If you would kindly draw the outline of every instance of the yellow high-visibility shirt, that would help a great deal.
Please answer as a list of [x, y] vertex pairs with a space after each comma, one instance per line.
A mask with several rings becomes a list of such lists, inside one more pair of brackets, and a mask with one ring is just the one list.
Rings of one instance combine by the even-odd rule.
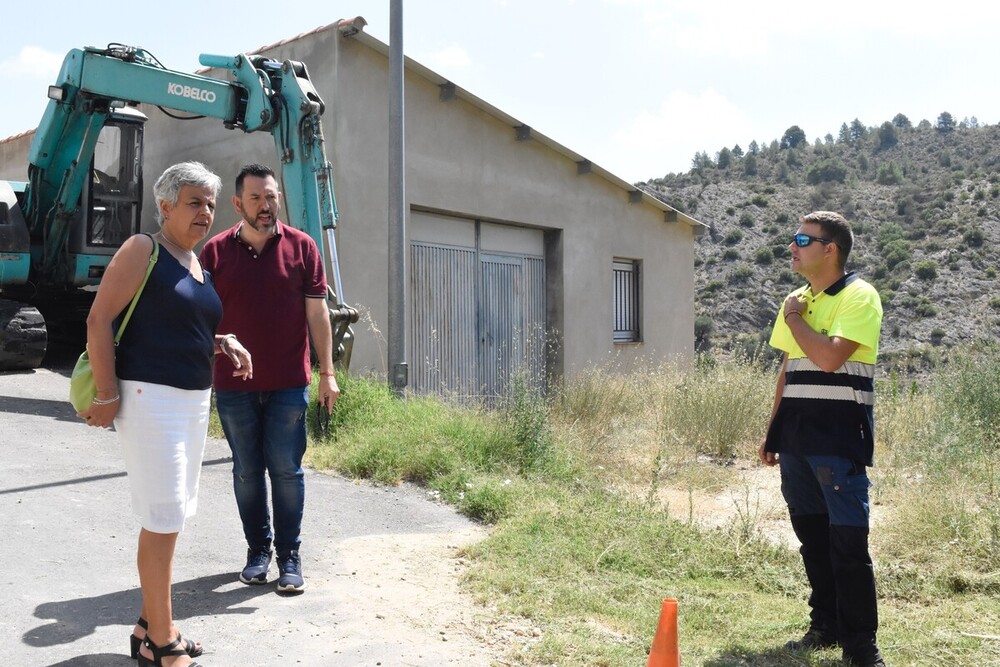
[[[812, 329], [830, 337], [839, 337], [858, 343], [858, 347], [848, 360], [874, 364], [876, 360], [883, 312], [880, 298], [874, 287], [850, 272], [818, 295], [813, 294], [808, 284], [791, 293], [803, 299], [808, 305], [802, 314], [804, 320]], [[778, 314], [769, 343], [773, 347], [788, 353], [790, 360], [806, 356], [795, 340], [790, 329], [784, 319], [783, 305]]]

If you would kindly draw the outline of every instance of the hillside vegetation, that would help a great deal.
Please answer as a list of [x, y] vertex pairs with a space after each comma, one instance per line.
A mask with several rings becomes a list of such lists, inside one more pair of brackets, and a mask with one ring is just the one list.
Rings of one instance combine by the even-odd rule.
[[700, 349], [753, 351], [765, 343], [781, 299], [803, 280], [789, 269], [789, 241], [800, 215], [815, 210], [841, 211], [852, 223], [857, 239], [848, 266], [879, 288], [885, 311], [882, 340], [883, 366], [904, 372], [927, 371], [954, 346], [995, 336], [1000, 319], [1000, 295], [996, 294], [997, 262], [995, 252], [1000, 236], [1000, 126], [980, 126], [975, 119], [958, 122], [946, 111], [933, 124], [925, 119], [914, 126], [902, 113], [878, 127], [866, 127], [857, 120], [843, 125], [835, 138], [831, 133], [809, 144], [803, 130], [794, 125], [769, 145], [723, 148], [712, 158], [703, 152], [694, 157], [692, 170], [639, 184], [644, 189], [709, 226], [696, 242], [696, 338]]

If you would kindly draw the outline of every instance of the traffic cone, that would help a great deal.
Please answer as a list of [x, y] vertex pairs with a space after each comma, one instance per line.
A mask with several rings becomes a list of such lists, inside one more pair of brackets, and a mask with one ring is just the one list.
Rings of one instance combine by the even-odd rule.
[[647, 663], [647, 667], [680, 667], [680, 657], [678, 645], [677, 622], [678, 605], [677, 600], [672, 598], [663, 600], [659, 621]]

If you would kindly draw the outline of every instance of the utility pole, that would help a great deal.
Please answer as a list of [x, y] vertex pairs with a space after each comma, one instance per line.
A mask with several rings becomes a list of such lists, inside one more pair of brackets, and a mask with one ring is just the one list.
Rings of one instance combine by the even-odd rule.
[[396, 395], [401, 397], [408, 382], [408, 368], [406, 360], [406, 287], [407, 263], [405, 242], [406, 234], [404, 87], [403, 18], [403, 0], [390, 0], [389, 89], [389, 156], [388, 285], [388, 357], [390, 386]]

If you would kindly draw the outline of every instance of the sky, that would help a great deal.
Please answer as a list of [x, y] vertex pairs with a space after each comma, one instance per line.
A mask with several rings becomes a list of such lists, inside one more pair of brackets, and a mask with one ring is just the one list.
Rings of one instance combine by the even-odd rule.
[[[891, 0], [840, 0], [835, 3], [717, 0], [403, 0], [403, 42], [405, 54], [489, 103], [627, 181], [636, 182], [688, 171], [696, 152], [714, 157], [720, 149], [770, 143], [796, 124], [812, 143], [856, 119], [874, 128], [902, 112], [915, 124], [948, 112], [957, 120], [976, 118], [980, 125], [1000, 123], [1000, 90], [995, 74], [1000, 58], [1000, 40], [993, 34], [1000, 21], [1000, 3], [932, 4]], [[197, 71], [200, 52], [234, 56], [358, 14], [367, 20], [366, 32], [388, 43], [390, 34], [390, 0], [246, 0], [240, 3], [176, 0], [166, 4], [55, 0], [45, 4], [45, 16], [33, 13], [34, 3], [17, 2], [4, 9], [4, 38], [0, 42], [0, 139], [35, 128], [45, 108], [47, 86], [55, 81], [61, 61], [69, 49], [117, 42], [142, 47], [173, 71]]]

